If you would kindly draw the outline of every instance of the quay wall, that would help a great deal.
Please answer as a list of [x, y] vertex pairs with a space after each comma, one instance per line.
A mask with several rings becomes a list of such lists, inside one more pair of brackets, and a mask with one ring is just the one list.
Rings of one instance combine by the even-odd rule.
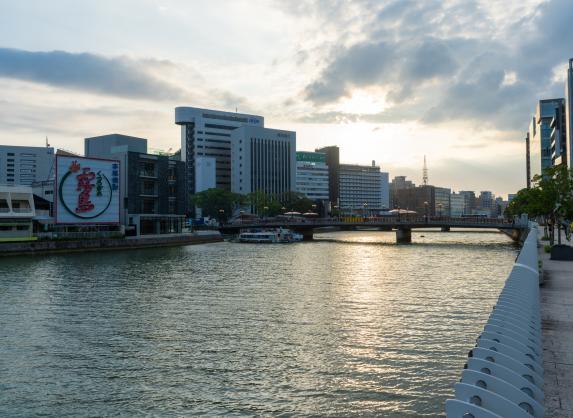
[[222, 235], [216, 234], [202, 235], [188, 234], [172, 234], [174, 235], [113, 239], [109, 238], [76, 240], [54, 240], [23, 242], [0, 243], [0, 256], [33, 255], [90, 251], [101, 251], [133, 249], [188, 245], [218, 242], [223, 241]]

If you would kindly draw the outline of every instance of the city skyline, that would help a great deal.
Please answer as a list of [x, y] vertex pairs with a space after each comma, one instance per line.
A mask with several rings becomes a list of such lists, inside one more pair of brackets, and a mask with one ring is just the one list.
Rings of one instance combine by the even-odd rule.
[[525, 133], [537, 100], [562, 96], [568, 58], [573, 54], [566, 42], [572, 38], [573, 5], [561, 0], [505, 3], [501, 6], [479, 2], [352, 2], [328, 3], [232, 2], [223, 10], [218, 2], [188, 4], [174, 1], [140, 2], [120, 6], [107, 1], [76, 4], [72, 1], [0, 3], [0, 87], [4, 93], [0, 105], [0, 144], [43, 145], [46, 134], [53, 146], [82, 152], [83, 138], [113, 132], [150, 138], [150, 148], [179, 149], [180, 132], [172, 117], [174, 106], [193, 106], [264, 115], [269, 127], [297, 131], [297, 149], [310, 151], [322, 146], [339, 145], [342, 163], [368, 164], [374, 158], [390, 176], [403, 175], [421, 184], [423, 154], [428, 156], [430, 183], [456, 190], [491, 190], [502, 196], [525, 187]]

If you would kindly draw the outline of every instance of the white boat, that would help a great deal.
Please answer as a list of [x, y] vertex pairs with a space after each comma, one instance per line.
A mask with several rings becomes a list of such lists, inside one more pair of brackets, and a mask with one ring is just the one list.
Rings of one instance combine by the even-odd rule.
[[286, 243], [299, 242], [303, 240], [303, 235], [285, 228], [275, 228], [277, 229], [272, 229], [241, 232], [238, 237], [238, 241], [244, 243]]

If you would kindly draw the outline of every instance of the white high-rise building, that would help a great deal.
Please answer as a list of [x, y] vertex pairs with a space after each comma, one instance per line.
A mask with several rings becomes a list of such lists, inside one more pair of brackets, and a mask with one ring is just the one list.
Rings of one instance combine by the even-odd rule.
[[380, 167], [375, 165], [375, 161], [373, 161], [371, 166], [367, 166], [347, 164], [340, 164], [339, 175], [339, 209], [347, 212], [360, 211], [367, 213], [371, 213], [382, 209], [382, 185]]
[[315, 201], [329, 201], [329, 175], [328, 166], [326, 163], [326, 153], [316, 152], [296, 151], [296, 191]]
[[231, 191], [236, 193], [243, 194], [260, 191], [270, 194], [279, 195], [296, 190], [296, 132], [250, 126], [243, 126], [232, 131], [231, 135], [232, 175], [232, 184]]
[[34, 147], [22, 146], [0, 145], [0, 184], [17, 185], [23, 185], [30, 186], [35, 182], [51, 180], [55, 177], [54, 168], [55, 159], [54, 154], [54, 148], [50, 147]]
[[205, 190], [213, 185], [213, 161], [214, 163], [215, 187], [231, 191], [231, 133], [236, 129], [242, 126], [264, 127], [264, 118], [260, 116], [191, 107], [175, 107], [175, 123], [181, 126], [181, 160], [186, 162], [186, 187], [188, 195]]

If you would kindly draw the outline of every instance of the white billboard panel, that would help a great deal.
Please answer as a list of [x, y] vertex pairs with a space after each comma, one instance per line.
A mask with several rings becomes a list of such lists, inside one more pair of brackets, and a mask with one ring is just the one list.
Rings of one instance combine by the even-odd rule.
[[118, 224], [120, 219], [120, 161], [70, 156], [62, 156], [58, 155], [56, 159], [56, 185], [55, 211], [56, 223], [61, 224]]

